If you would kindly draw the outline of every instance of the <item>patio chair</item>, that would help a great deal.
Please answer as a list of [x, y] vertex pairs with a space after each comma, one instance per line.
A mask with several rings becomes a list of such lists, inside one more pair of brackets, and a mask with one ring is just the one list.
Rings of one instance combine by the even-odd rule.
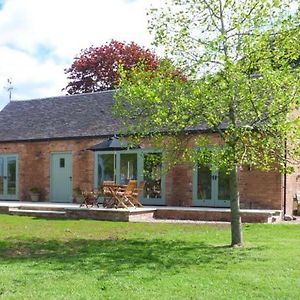
[[139, 185], [134, 190], [131, 195], [128, 195], [128, 200], [136, 207], [143, 207], [143, 206], [139, 200], [140, 198], [143, 194], [145, 186], [145, 181], [141, 181]]
[[130, 198], [134, 191], [137, 187], [137, 180], [130, 180], [124, 191], [120, 190], [116, 192], [117, 195], [122, 197], [122, 201], [128, 206], [134, 206], [134, 205], [130, 200]]
[[130, 180], [126, 186], [125, 185], [123, 189], [121, 188], [118, 189], [117, 194], [122, 195], [128, 195], [132, 193], [133, 191], [137, 186], [137, 180]]
[[102, 198], [103, 196], [103, 204], [102, 202], [103, 207], [109, 208], [113, 207], [114, 203], [113, 204], [112, 193], [110, 187], [116, 184], [114, 181], [103, 181], [99, 188], [99, 189], [101, 192], [100, 196], [99, 194], [99, 200], [101, 196]]
[[80, 204], [80, 207], [83, 207], [84, 205], [88, 208], [90, 205], [91, 207], [95, 206], [99, 207], [99, 204], [97, 200], [99, 195], [100, 194], [96, 191], [83, 191], [82, 194], [84, 199], [83, 203]]

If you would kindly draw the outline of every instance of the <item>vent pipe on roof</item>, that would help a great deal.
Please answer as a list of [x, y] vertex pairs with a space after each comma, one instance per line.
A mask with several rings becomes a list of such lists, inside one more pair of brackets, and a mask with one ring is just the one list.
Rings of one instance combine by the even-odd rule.
[[12, 80], [13, 79], [9, 78], [7, 80], [7, 86], [3, 87], [7, 90], [9, 98], [9, 102], [11, 101], [12, 97], [12, 92], [14, 89], [13, 85], [12, 84]]

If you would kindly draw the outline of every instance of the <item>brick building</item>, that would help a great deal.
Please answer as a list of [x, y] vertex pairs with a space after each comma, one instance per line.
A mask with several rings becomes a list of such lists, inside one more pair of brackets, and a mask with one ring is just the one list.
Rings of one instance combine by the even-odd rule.
[[[0, 112], [0, 123], [2, 129], [0, 133], [0, 200], [29, 200], [29, 190], [33, 187], [38, 187], [41, 191], [40, 201], [71, 202], [73, 198], [73, 189], [79, 187], [83, 190], [91, 190], [99, 186], [103, 180], [114, 180], [120, 183], [124, 183], [133, 178], [146, 181], [146, 188], [142, 203], [152, 205], [223, 207], [230, 207], [228, 175], [221, 172], [212, 172], [204, 166], [180, 165], [166, 173], [161, 171], [162, 167], [159, 161], [162, 153], [154, 149], [143, 147], [137, 149], [114, 151], [90, 151], [91, 147], [111, 137], [121, 129], [120, 122], [112, 115], [113, 97], [113, 91], [21, 101], [12, 101]], [[241, 170], [239, 186], [242, 208], [284, 209], [291, 215], [293, 207], [293, 199], [296, 193], [300, 191], [300, 172], [299, 167], [295, 174], [285, 176], [275, 172], [264, 172], [256, 170], [245, 169]], [[197, 129], [197, 134], [201, 134], [201, 129]]]

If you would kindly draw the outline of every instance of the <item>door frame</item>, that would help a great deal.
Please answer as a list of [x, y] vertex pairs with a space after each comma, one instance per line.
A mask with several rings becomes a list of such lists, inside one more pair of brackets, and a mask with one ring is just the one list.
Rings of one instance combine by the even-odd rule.
[[0, 195], [0, 200], [19, 200], [19, 155], [16, 153], [1, 153], [0, 156], [4, 158], [4, 163], [3, 168], [4, 166], [3, 173], [4, 173], [3, 175], [7, 177], [7, 158], [10, 157], [14, 157], [16, 160], [16, 193], [13, 195], [8, 195], [7, 192], [7, 181], [6, 182], [6, 188], [4, 184], [3, 186], [3, 193], [6, 190], [6, 193], [4, 193], [2, 194], [4, 195]]
[[[50, 186], [49, 193], [49, 201], [55, 203], [61, 203], [56, 201], [53, 200], [53, 193], [52, 188], [53, 190], [53, 185], [52, 180], [53, 182], [52, 176], [53, 168], [52, 164], [53, 160], [53, 155], [62, 154], [69, 154], [71, 158], [70, 163], [70, 173], [72, 178], [72, 182], [70, 185], [70, 201], [66, 203], [72, 203], [73, 179], [73, 155], [72, 151], [58, 151], [56, 152], [51, 152], [50, 155], [50, 161], [49, 176], [50, 180], [49, 181]], [[61, 202], [62, 203], [64, 203], [65, 202]]]
[[[137, 179], [138, 185], [144, 179], [143, 172], [144, 154], [151, 153], [162, 153], [163, 154], [161, 150], [150, 148], [145, 149], [131, 149], [127, 150], [109, 151], [95, 151], [94, 156], [94, 188], [98, 190], [98, 174], [97, 170], [98, 164], [98, 154], [115, 154], [115, 164], [114, 175], [116, 183], [120, 183], [120, 160], [121, 154], [137, 154]], [[161, 192], [162, 198], [148, 198], [142, 197], [141, 202], [146, 205], [165, 205], [165, 181], [164, 164], [162, 165], [161, 188]]]

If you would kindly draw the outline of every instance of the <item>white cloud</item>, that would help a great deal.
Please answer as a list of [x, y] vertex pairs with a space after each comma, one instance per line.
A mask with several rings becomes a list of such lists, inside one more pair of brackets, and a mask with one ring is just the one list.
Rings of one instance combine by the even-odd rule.
[[124, 41], [134, 41], [146, 47], [150, 46], [151, 38], [147, 30], [147, 24], [146, 9], [153, 3], [160, 4], [161, 0], [138, 0], [134, 1], [118, 0], [87, 0], [83, 1], [75, 0], [7, 0], [0, 12], [0, 107], [4, 105], [3, 97], [7, 99], [7, 95], [2, 88], [5, 84], [8, 77], [12, 77], [15, 90], [12, 97], [21, 99], [51, 96], [61, 94], [61, 90], [66, 84], [66, 77], [63, 72], [64, 68], [71, 64], [74, 56], [79, 53], [81, 49], [94, 45], [100, 45], [112, 39]]
[[7, 78], [12, 78], [14, 89], [12, 93], [13, 95], [13, 99], [21, 99], [43, 97], [61, 94], [61, 90], [64, 85], [66, 85], [66, 77], [63, 71], [63, 65], [57, 64], [54, 60], [50, 59], [40, 62], [33, 56], [22, 51], [12, 49], [8, 47], [2, 46], [0, 49], [0, 107], [7, 103], [8, 99], [8, 94], [3, 87], [7, 85]]

